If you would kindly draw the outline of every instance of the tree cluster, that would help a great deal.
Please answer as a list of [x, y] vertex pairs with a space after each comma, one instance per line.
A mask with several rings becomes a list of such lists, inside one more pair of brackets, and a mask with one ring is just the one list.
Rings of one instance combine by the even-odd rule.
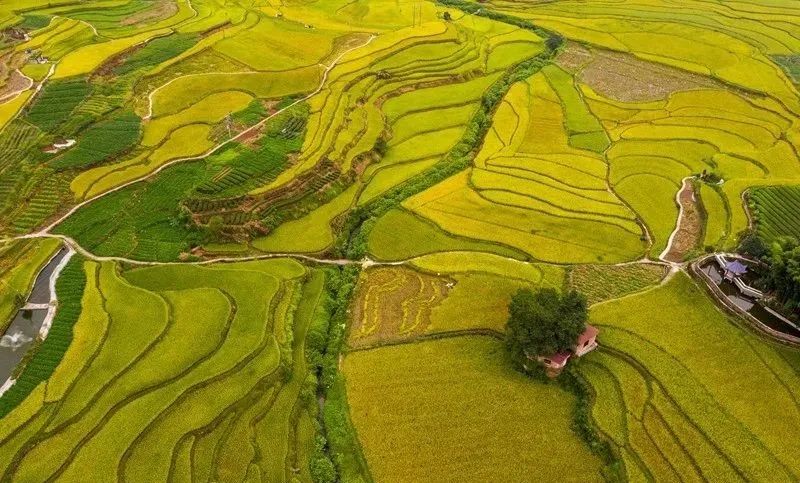
[[775, 298], [784, 308], [787, 312], [797, 315], [800, 311], [800, 245], [796, 239], [789, 237], [779, 239], [770, 246], [769, 255], [766, 259], [770, 266], [764, 279], [766, 287], [774, 293]]
[[535, 291], [521, 288], [512, 298], [509, 308], [509, 317], [506, 327], [506, 342], [514, 361], [521, 366], [526, 363], [528, 356], [549, 355], [568, 350], [575, 344], [577, 338], [585, 329], [588, 315], [587, 302], [585, 296], [574, 290], [561, 294], [553, 288], [546, 288]]

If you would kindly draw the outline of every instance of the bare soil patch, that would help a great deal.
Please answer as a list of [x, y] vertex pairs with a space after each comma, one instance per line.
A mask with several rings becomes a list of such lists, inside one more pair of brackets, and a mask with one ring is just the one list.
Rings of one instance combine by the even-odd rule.
[[674, 262], [680, 262], [684, 260], [686, 255], [698, 246], [702, 234], [703, 222], [696, 199], [694, 185], [691, 180], [684, 180], [683, 185], [678, 198], [681, 206], [682, 214], [679, 218], [677, 230], [672, 239], [672, 243], [667, 253], [664, 258], [669, 261]]
[[14, 70], [8, 73], [8, 76], [5, 82], [0, 88], [0, 101], [3, 101], [7, 97], [14, 93], [24, 89], [31, 85], [31, 81], [17, 70]]
[[580, 82], [584, 83], [600, 94], [611, 99], [627, 102], [647, 102], [665, 99], [671, 94], [678, 91], [702, 88], [721, 87], [719, 83], [706, 77], [663, 65], [642, 60], [630, 54], [605, 50], [591, 49], [571, 42], [558, 58], [557, 63], [565, 69], [576, 74]]
[[119, 22], [123, 25], [126, 26], [149, 23], [153, 23], [170, 17], [174, 15], [178, 12], [178, 6], [176, 2], [168, 0], [161, 0], [156, 2], [155, 2], [153, 6], [142, 11], [136, 13], [127, 17]]
[[445, 278], [421, 273], [402, 267], [377, 267], [366, 271], [359, 282], [352, 312], [352, 324], [349, 334], [348, 343], [353, 349], [412, 339], [424, 334], [430, 324], [430, 314], [432, 309], [443, 301], [453, 282]]

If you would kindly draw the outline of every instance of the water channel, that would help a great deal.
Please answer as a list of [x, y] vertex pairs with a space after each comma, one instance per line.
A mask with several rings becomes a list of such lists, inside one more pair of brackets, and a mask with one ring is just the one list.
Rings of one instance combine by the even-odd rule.
[[66, 248], [61, 248], [39, 272], [24, 306], [16, 314], [6, 332], [0, 339], [0, 385], [0, 394], [10, 386], [10, 379], [13, 375], [18, 365], [37, 341], [46, 337], [55, 314], [56, 306], [55, 281], [71, 256], [74, 252]]

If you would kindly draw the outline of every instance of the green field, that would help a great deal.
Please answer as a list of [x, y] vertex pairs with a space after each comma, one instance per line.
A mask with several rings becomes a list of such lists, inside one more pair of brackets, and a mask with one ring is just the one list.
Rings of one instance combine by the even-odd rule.
[[[0, 481], [244, 481], [388, 483], [398, 481], [795, 481], [800, 479], [800, 347], [723, 310], [690, 276], [690, 263], [713, 253], [731, 253], [745, 234], [756, 233], [768, 247], [782, 236], [800, 237], [800, 4], [786, 0], [297, 0], [256, 2], [240, 0], [0, 0], [0, 328], [0, 356], [16, 351], [17, 335], [4, 333], [32, 290], [34, 277], [61, 245], [76, 250], [55, 284], [57, 302], [48, 337], [32, 342], [0, 394]], [[599, 333], [599, 349], [570, 361], [560, 378], [548, 383], [516, 371], [503, 345], [511, 299], [521, 289], [582, 292]]]
[[[599, 428], [619, 447], [629, 476], [648, 475], [657, 480], [707, 478], [715, 480], [750, 480], [791, 481], [798, 477], [800, 468], [792, 456], [800, 429], [797, 394], [800, 389], [800, 354], [795, 350], [767, 342], [735, 324], [715, 308], [700, 287], [686, 275], [679, 274], [663, 287], [598, 306], [591, 311], [591, 320], [601, 329], [603, 349], [584, 358], [580, 369], [598, 395], [591, 413]], [[774, 425], [773, 413], [787, 414], [780, 425]]]
[[761, 187], [753, 189], [750, 193], [751, 207], [751, 214], [755, 219], [755, 227], [758, 234], [767, 242], [771, 242], [780, 237], [793, 237], [800, 240], [800, 220], [797, 215], [800, 205], [800, 187], [794, 186], [781, 186], [779, 187]]

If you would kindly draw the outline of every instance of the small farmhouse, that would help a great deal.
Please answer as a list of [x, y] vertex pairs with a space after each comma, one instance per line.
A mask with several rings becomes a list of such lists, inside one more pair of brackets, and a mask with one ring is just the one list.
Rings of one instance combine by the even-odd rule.
[[575, 355], [579, 357], [595, 349], [598, 345], [596, 340], [599, 330], [595, 327], [587, 324], [586, 328], [582, 334], [578, 338], [575, 345], [571, 348]]
[[[584, 331], [577, 339], [570, 352], [561, 352], [551, 355], [544, 356], [540, 355], [535, 357], [538, 362], [544, 366], [549, 377], [556, 377], [563, 369], [572, 356], [580, 357], [594, 350], [598, 345], [596, 338], [600, 331], [595, 327], [587, 324]], [[528, 356], [529, 360], [535, 358]]]

